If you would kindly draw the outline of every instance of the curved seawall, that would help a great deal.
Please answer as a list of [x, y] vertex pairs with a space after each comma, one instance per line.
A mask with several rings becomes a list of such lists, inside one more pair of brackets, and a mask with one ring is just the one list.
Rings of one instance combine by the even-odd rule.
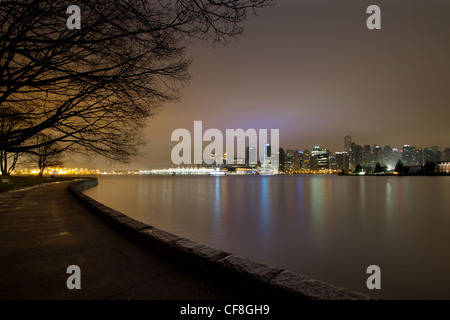
[[259, 292], [266, 293], [270, 296], [282, 299], [335, 300], [364, 300], [376, 298], [320, 281], [312, 279], [275, 267], [235, 255], [231, 253], [204, 245], [178, 236], [133, 219], [120, 212], [106, 206], [82, 193], [86, 189], [97, 186], [98, 182], [96, 178], [76, 181], [69, 186], [71, 193], [82, 203], [100, 217], [105, 220], [117, 229], [141, 244], [170, 258], [217, 278], [227, 281], [231, 281], [239, 285]]

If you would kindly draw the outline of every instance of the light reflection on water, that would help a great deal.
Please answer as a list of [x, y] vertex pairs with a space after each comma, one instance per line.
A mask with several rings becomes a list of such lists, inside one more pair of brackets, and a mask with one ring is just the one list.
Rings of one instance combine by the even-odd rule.
[[[324, 176], [235, 176], [217, 177], [195, 176], [99, 176], [99, 186], [86, 191], [87, 195], [134, 218], [159, 228], [193, 240], [311, 277], [384, 298], [419, 299], [450, 299], [450, 211], [447, 198], [450, 187], [450, 177], [346, 177]], [[380, 266], [382, 273], [382, 289], [378, 291], [368, 291], [365, 286], [367, 277], [366, 268], [373, 264]]]

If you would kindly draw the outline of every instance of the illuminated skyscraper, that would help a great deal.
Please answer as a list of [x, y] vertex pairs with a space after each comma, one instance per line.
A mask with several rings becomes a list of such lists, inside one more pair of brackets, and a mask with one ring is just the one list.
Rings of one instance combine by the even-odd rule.
[[417, 149], [413, 157], [413, 165], [417, 166], [421, 166], [425, 163], [423, 162], [424, 156], [424, 151], [421, 149]]
[[304, 169], [312, 169], [311, 164], [311, 153], [308, 149], [304, 149], [306, 150], [303, 150], [303, 160], [301, 164], [301, 168]]
[[348, 171], [349, 169], [350, 160], [350, 156], [348, 152], [344, 151], [340, 151], [342, 152], [336, 152], [335, 154], [337, 165], [337, 169], [342, 170]]
[[263, 154], [263, 158], [261, 162], [261, 168], [262, 172], [259, 173], [270, 173], [268, 174], [278, 173], [279, 169], [280, 150], [271, 150], [271, 145], [267, 143], [264, 146]]
[[245, 160], [245, 164], [251, 166], [256, 166], [257, 160], [257, 149], [254, 147], [250, 146], [246, 148]]
[[303, 158], [303, 153], [302, 151], [294, 150], [287, 150], [285, 153], [285, 170], [298, 170], [303, 167], [302, 166]]
[[378, 145], [374, 145], [373, 149], [372, 154], [373, 161], [377, 162], [382, 161], [382, 150], [380, 146]]
[[293, 150], [286, 150], [285, 155], [285, 169], [286, 171], [293, 170], [294, 166], [294, 153], [297, 151]]
[[319, 146], [314, 146], [314, 147], [311, 152], [311, 169], [316, 170], [331, 169], [330, 155], [328, 150]]
[[413, 165], [414, 160], [416, 152], [416, 148], [413, 146], [408, 145], [404, 145], [401, 151], [402, 152], [402, 156], [401, 159], [404, 165], [409, 166]]
[[304, 168], [304, 152], [299, 150], [299, 151], [296, 152], [294, 159], [294, 170], [299, 170], [303, 168]]
[[364, 145], [362, 152], [362, 162], [365, 164], [369, 164], [371, 162], [372, 158], [372, 153], [370, 145]]

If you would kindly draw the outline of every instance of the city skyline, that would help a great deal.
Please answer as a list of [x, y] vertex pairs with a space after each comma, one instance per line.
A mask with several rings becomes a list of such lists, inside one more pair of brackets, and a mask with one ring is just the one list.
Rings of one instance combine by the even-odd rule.
[[[176, 165], [170, 162], [170, 153], [169, 151], [168, 162], [157, 167], [146, 167], [141, 164], [136, 165], [132, 164], [117, 165], [112, 163], [108, 165], [92, 166], [88, 164], [96, 164], [96, 161], [79, 161], [74, 161], [72, 166], [69, 163], [68, 167], [84, 167], [94, 168], [102, 170], [112, 169], [123, 170], [140, 170], [163, 169], [180, 166], [180, 167], [187, 166], [197, 166], [194, 164], [184, 164]], [[382, 150], [386, 147], [390, 147], [394, 150], [401, 152], [402, 148], [406, 146], [414, 147], [419, 151], [423, 151], [429, 148], [437, 147], [440, 152], [442, 157], [440, 161], [449, 161], [448, 155], [446, 159], [446, 149], [450, 149], [450, 145], [446, 146], [439, 146], [435, 144], [429, 144], [424, 146], [420, 146], [412, 144], [392, 145], [394, 144], [369, 144], [359, 140], [351, 140], [352, 143], [362, 147], [366, 146], [370, 146], [371, 151], [376, 146], [380, 146]], [[341, 137], [341, 146], [334, 149], [329, 147], [328, 145], [316, 144], [306, 147], [298, 146], [288, 147], [280, 143], [280, 147], [285, 151], [311, 151], [316, 146], [318, 146], [327, 149], [330, 153], [334, 155], [337, 153], [346, 151], [346, 146], [344, 140], [348, 135]], [[223, 153], [227, 153], [225, 149]], [[236, 155], [234, 159], [237, 159]]]
[[[372, 146], [366, 144], [357, 144], [351, 140], [351, 136], [344, 136], [343, 148], [336, 150], [332, 150], [324, 146], [317, 145], [310, 148], [288, 148], [280, 147], [286, 154], [289, 152], [311, 153], [316, 148], [320, 148], [327, 151], [327, 156], [334, 158], [336, 169], [350, 171], [358, 164], [367, 166], [370, 161], [373, 168], [376, 162], [378, 162], [383, 165], [387, 165], [392, 170], [394, 166], [392, 163], [387, 163], [385, 157], [386, 147], [390, 148], [392, 152], [397, 153], [398, 158], [390, 159], [390, 162], [400, 160], [404, 161], [402, 154], [404, 147], [413, 147], [414, 151], [421, 152], [421, 160], [423, 165], [430, 161], [437, 162], [446, 161], [450, 161], [450, 147], [442, 148], [436, 145], [432, 145], [422, 148], [411, 145], [404, 145], [399, 147], [388, 145], [380, 145], [376, 144]], [[69, 165], [61, 165], [62, 171], [59, 173], [66, 174], [72, 173], [76, 175], [76, 167], [85, 174], [102, 174], [102, 172], [132, 172], [135, 174], [141, 170], [162, 170], [177, 167], [199, 167], [199, 164], [179, 164], [181, 165], [168, 164], [167, 166], [159, 168], [138, 168], [129, 166], [113, 167], [108, 168], [104, 167], [94, 167], [86, 165], [71, 166]], [[370, 146], [370, 155], [375, 157], [369, 160], [359, 161], [353, 160], [352, 150], [346, 150], [346, 145], [347, 137], [350, 137], [350, 141], [351, 145], [355, 145], [362, 148]], [[235, 154], [235, 164], [247, 164], [247, 159], [249, 156], [247, 146], [245, 158], [240, 158]], [[36, 173], [40, 170], [19, 166], [18, 172], [25, 169]], [[349, 153], [349, 160], [339, 160], [339, 155], [344, 154]], [[348, 161], [349, 167], [341, 167], [338, 161]], [[374, 154], [375, 147], [380, 147], [380, 154], [376, 156]], [[426, 150], [432, 150], [433, 154], [426, 154]], [[438, 158], [434, 158], [436, 150], [439, 152]], [[211, 158], [215, 158], [216, 154], [211, 154]], [[403, 163], [406, 165], [414, 165], [411, 163]], [[226, 159], [227, 155], [225, 151], [225, 156], [222, 160]], [[211, 164], [202, 163], [209, 167]], [[420, 165], [418, 161], [416, 165]]]

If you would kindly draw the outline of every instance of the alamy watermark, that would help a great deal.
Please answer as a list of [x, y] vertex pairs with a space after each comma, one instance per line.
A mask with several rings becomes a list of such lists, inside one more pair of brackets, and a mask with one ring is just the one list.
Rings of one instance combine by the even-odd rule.
[[[179, 141], [179, 143], [173, 147], [171, 154], [171, 159], [173, 163], [177, 165], [184, 164], [220, 164], [224, 163], [229, 164], [233, 164], [237, 161], [245, 161], [246, 164], [256, 165], [259, 161], [263, 166], [269, 163], [273, 165], [279, 163], [279, 129], [270, 129], [270, 142], [268, 141], [268, 129], [248, 129], [244, 131], [243, 129], [225, 129], [225, 145], [224, 142], [224, 135], [220, 129], [210, 128], [203, 132], [203, 125], [202, 121], [194, 121], [193, 138], [189, 130], [182, 128], [177, 129], [172, 132], [171, 141]], [[203, 148], [203, 142], [210, 142], [210, 143]]]
[[366, 281], [366, 285], [369, 290], [377, 289], [381, 289], [381, 270], [379, 266], [377, 265], [370, 265], [367, 269], [366, 273], [370, 275]]
[[71, 275], [67, 278], [66, 285], [69, 290], [77, 289], [81, 289], [81, 270], [79, 266], [75, 265], [71, 265], [67, 267], [66, 273]]
[[71, 30], [76, 29], [81, 29], [81, 9], [76, 5], [71, 5], [67, 8], [66, 12], [67, 14], [71, 14], [66, 21], [67, 28]]

